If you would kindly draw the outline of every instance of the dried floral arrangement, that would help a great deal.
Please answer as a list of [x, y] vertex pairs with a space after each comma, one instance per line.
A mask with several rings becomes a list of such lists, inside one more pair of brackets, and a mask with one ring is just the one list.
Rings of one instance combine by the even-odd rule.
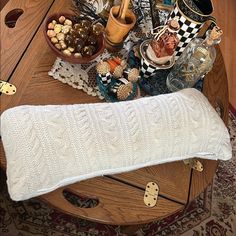
[[114, 0], [72, 0], [72, 8], [75, 14], [80, 17], [81, 16], [85, 16], [91, 18], [91, 19], [100, 21], [104, 23], [105, 23], [108, 17], [110, 9], [113, 6]]
[[[121, 2], [121, 0], [72, 0], [73, 6], [73, 10], [74, 12], [78, 17], [82, 15], [87, 16], [92, 19], [100, 21], [102, 23], [106, 24], [109, 15], [110, 9], [113, 5], [119, 5]], [[144, 6], [148, 5], [151, 9], [153, 8], [155, 12], [155, 16], [154, 17], [159, 23], [158, 18], [158, 11], [153, 7], [155, 4], [155, 0], [131, 0], [130, 2], [130, 6], [135, 14], [137, 18], [137, 22], [139, 22], [144, 18], [144, 14], [142, 10], [141, 10]]]

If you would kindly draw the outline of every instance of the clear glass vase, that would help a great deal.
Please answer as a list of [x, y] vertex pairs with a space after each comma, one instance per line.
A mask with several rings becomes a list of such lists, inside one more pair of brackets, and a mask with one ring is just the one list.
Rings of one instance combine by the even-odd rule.
[[166, 82], [168, 89], [173, 92], [178, 91], [182, 89], [192, 87], [211, 70], [216, 57], [216, 51], [214, 45], [220, 43], [220, 37], [222, 34], [222, 30], [218, 27], [214, 27], [213, 30], [209, 30], [207, 33], [206, 39], [196, 38], [191, 41], [186, 48], [179, 58], [176, 62], [170, 73], [168, 74]]

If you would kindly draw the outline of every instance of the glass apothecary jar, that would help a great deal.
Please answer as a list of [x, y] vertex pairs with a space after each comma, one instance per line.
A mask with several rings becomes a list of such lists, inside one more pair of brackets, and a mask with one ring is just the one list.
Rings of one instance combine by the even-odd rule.
[[212, 30], [207, 31], [206, 38], [204, 39], [200, 38], [196, 38], [191, 41], [179, 58], [176, 62], [170, 73], [168, 74], [166, 83], [169, 90], [173, 92], [181, 90], [181, 89], [193, 87], [197, 82], [198, 80], [202, 78], [211, 70], [216, 57], [216, 51], [214, 45], [218, 44], [221, 39], [222, 31], [219, 27], [215, 26]]

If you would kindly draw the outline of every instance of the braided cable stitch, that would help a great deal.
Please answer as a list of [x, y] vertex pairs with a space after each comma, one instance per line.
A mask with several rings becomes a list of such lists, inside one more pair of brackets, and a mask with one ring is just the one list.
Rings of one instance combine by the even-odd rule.
[[16, 201], [28, 199], [54, 190], [60, 187], [86, 179], [107, 174], [114, 174], [137, 169], [143, 167], [195, 157], [217, 160], [216, 159], [228, 160], [232, 157], [232, 150], [228, 132], [223, 122], [203, 94], [195, 89], [186, 89], [175, 93], [142, 98], [131, 101], [112, 103], [81, 104], [73, 105], [23, 106], [8, 109], [1, 115], [1, 133], [7, 161], [7, 169], [8, 187], [11, 198]]

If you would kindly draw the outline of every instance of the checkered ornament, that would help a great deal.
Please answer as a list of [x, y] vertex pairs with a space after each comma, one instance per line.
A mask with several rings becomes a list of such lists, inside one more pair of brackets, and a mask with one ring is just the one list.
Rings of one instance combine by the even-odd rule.
[[196, 37], [202, 25], [201, 23], [197, 24], [185, 18], [179, 11], [177, 7], [175, 7], [173, 11], [172, 11], [168, 20], [178, 17], [179, 18], [178, 22], [180, 26], [180, 28], [178, 32], [177, 31], [177, 35], [180, 41], [176, 49], [174, 54], [176, 59], [180, 56], [186, 47], [193, 38]]
[[140, 73], [143, 78], [148, 78], [152, 76], [154, 74], [155, 74], [156, 71], [156, 67], [150, 64], [148, 61], [143, 58], [141, 60], [141, 71]]
[[99, 78], [102, 84], [105, 86], [109, 85], [111, 83], [111, 79], [112, 75], [108, 72], [108, 73], [104, 75], [100, 74], [99, 73]]

